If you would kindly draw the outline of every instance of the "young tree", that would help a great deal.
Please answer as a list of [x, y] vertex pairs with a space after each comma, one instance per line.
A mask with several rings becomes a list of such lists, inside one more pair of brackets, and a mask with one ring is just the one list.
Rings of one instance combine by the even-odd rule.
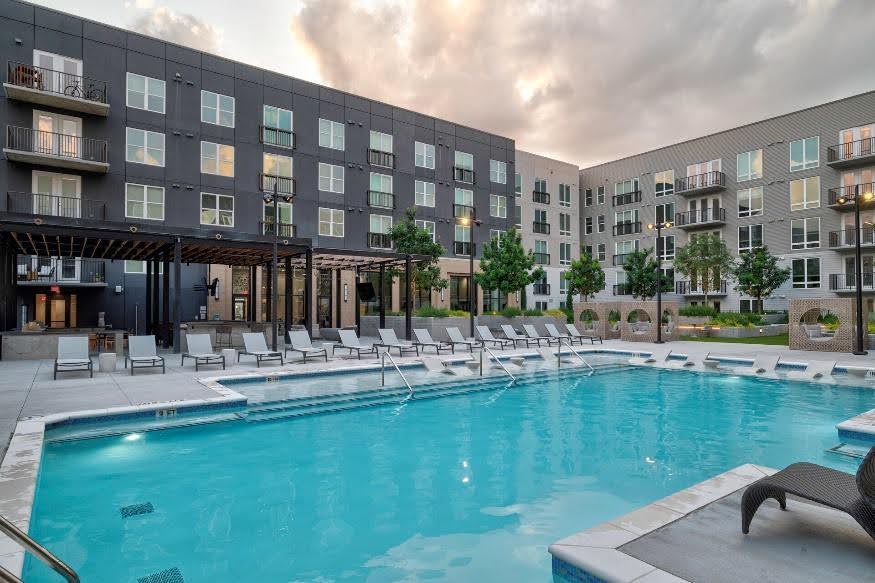
[[721, 277], [732, 274], [733, 260], [722, 238], [717, 235], [708, 233], [699, 235], [690, 239], [686, 245], [676, 249], [673, 263], [676, 270], [698, 283], [703, 293], [705, 305], [707, 304], [709, 293], [719, 289]]
[[513, 228], [503, 233], [499, 238], [492, 238], [484, 246], [480, 264], [480, 272], [475, 275], [475, 281], [484, 290], [489, 291], [496, 290], [505, 295], [520, 291], [524, 291], [526, 286], [539, 280], [544, 277], [545, 273], [543, 269], [535, 264], [535, 258], [532, 251], [526, 252], [522, 245], [520, 234]]
[[791, 270], [787, 268], [782, 268], [778, 266], [776, 257], [771, 254], [765, 246], [751, 250], [741, 252], [738, 263], [734, 266], [733, 274], [737, 283], [735, 290], [756, 299], [756, 310], [760, 310], [762, 306], [762, 299], [771, 295], [779, 287], [791, 277]]
[[[656, 286], [657, 260], [651, 256], [653, 248], [644, 250], [637, 250], [627, 254], [623, 263], [623, 268], [626, 275], [626, 285], [629, 289], [633, 297], [645, 300], [656, 295]], [[662, 293], [670, 292], [672, 283], [667, 276], [661, 275]]]
[[[393, 225], [389, 233], [397, 253], [425, 256], [430, 259], [414, 263], [412, 267], [412, 280], [414, 289], [439, 291], [448, 287], [448, 280], [441, 277], [441, 272], [438, 266], [438, 260], [445, 252], [444, 247], [433, 239], [432, 234], [422, 227], [416, 225], [416, 210], [414, 206], [405, 210], [404, 218]], [[390, 280], [399, 277], [405, 272], [401, 269], [394, 267], [387, 270]]]
[[605, 274], [599, 262], [584, 252], [579, 259], [572, 261], [570, 267], [563, 275], [567, 283], [567, 294], [566, 305], [571, 308], [573, 295], [581, 294], [584, 301], [605, 288]]

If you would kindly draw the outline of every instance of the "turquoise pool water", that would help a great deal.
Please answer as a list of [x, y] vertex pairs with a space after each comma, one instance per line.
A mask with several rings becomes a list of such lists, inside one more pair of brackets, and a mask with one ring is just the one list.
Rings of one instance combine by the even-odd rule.
[[[855, 462], [823, 451], [837, 443], [835, 423], [875, 406], [872, 389], [839, 388], [686, 372], [634, 369], [586, 377], [565, 373], [563, 379], [544, 374], [504, 391], [492, 391], [280, 421], [254, 423], [237, 421], [119, 436], [46, 444], [30, 533], [74, 567], [85, 582], [134, 582], [151, 574], [177, 569], [185, 582], [461, 581], [546, 582], [551, 579], [548, 543], [611, 518], [745, 462], [776, 466], [805, 459], [853, 472]], [[58, 581], [42, 565], [28, 560], [25, 570], [26, 583]], [[151, 503], [153, 512], [122, 518], [120, 508]]]

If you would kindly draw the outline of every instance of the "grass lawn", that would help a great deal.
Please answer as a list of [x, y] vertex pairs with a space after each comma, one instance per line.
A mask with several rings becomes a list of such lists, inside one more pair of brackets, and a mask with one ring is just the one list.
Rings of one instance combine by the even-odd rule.
[[720, 342], [731, 343], [754, 344], [779, 345], [788, 346], [789, 342], [789, 334], [779, 334], [781, 335], [744, 338], [699, 337], [687, 336], [681, 336], [680, 340], [686, 341], [703, 342]]

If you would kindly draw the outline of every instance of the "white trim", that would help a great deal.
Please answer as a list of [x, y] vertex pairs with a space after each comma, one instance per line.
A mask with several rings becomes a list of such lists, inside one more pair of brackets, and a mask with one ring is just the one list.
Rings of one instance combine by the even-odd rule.
[[[235, 221], [235, 214], [236, 206], [235, 197], [231, 195], [208, 192], [200, 192], [199, 209], [199, 220], [201, 225], [228, 228], [233, 228]], [[216, 196], [216, 207], [209, 207], [208, 210], [215, 210], [216, 214], [216, 223], [207, 223], [203, 222], [203, 213], [205, 209], [203, 201], [203, 195]], [[220, 211], [220, 198], [229, 198], [232, 200], [231, 219], [232, 219], [230, 224], [222, 224], [219, 220], [220, 212], [228, 212], [226, 211]]]
[[[128, 71], [126, 74], [126, 107], [152, 112], [164, 115], [166, 112], [166, 84], [164, 80], [150, 77], [140, 74]], [[144, 86], [143, 99], [143, 107], [132, 105], [130, 100], [131, 92], [130, 84], [131, 76], [139, 77], [143, 79]], [[152, 109], [148, 107], [150, 93], [149, 89], [153, 82], [161, 85], [161, 94], [162, 106], [160, 110]]]
[[[166, 145], [165, 134], [142, 129], [140, 128], [126, 127], [126, 139], [125, 150], [126, 162], [159, 167], [165, 167], [166, 161]], [[130, 132], [143, 132], [143, 161], [133, 160], [128, 157], [130, 146]], [[146, 161], [146, 154], [150, 148], [148, 144], [150, 136], [161, 136], [161, 164], [154, 164]], [[139, 149], [140, 146], [133, 146]]]
[[[215, 92], [205, 90], [201, 90], [200, 111], [200, 121], [203, 123], [208, 123], [212, 125], [217, 125], [223, 127], [235, 128], [236, 108], [236, 101], [235, 97]], [[222, 96], [223, 97], [230, 99], [232, 107], [230, 111], [231, 115], [231, 125], [221, 123], [221, 112], [226, 110], [222, 110], [220, 106]], [[204, 108], [215, 109], [215, 121], [204, 119]], [[204, 98], [208, 96], [215, 96], [215, 106], [209, 104], [205, 105]]]

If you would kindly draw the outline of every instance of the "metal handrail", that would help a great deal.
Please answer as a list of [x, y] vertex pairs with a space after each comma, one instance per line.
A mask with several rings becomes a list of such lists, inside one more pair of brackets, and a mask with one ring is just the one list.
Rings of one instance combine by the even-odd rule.
[[[569, 348], [571, 352], [577, 356], [590, 370], [591, 374], [595, 372], [593, 367], [574, 349], [570, 342], [563, 338], [559, 339], [560, 344], [560, 348], [564, 343]], [[558, 360], [557, 368], [561, 368], [561, 347], [557, 357], [557, 362]]]
[[385, 360], [387, 356], [390, 361], [404, 382], [409, 391], [411, 396], [414, 392], [412, 387], [394, 359], [388, 352], [381, 352], [381, 381], [383, 386], [385, 386]]
[[483, 373], [483, 351], [486, 351], [499, 365], [510, 378], [511, 378], [512, 382], [516, 382], [516, 378], [514, 376], [506, 367], [496, 355], [484, 344], [481, 344], [480, 361], [480, 377]]
[[[69, 583], [80, 583], [79, 577], [73, 569], [63, 562], [50, 552], [19, 529], [11, 522], [0, 515], [0, 532], [19, 544], [34, 556], [64, 578]], [[4, 570], [0, 566], [0, 575], [7, 581], [20, 583], [20, 580], [10, 573]]]

